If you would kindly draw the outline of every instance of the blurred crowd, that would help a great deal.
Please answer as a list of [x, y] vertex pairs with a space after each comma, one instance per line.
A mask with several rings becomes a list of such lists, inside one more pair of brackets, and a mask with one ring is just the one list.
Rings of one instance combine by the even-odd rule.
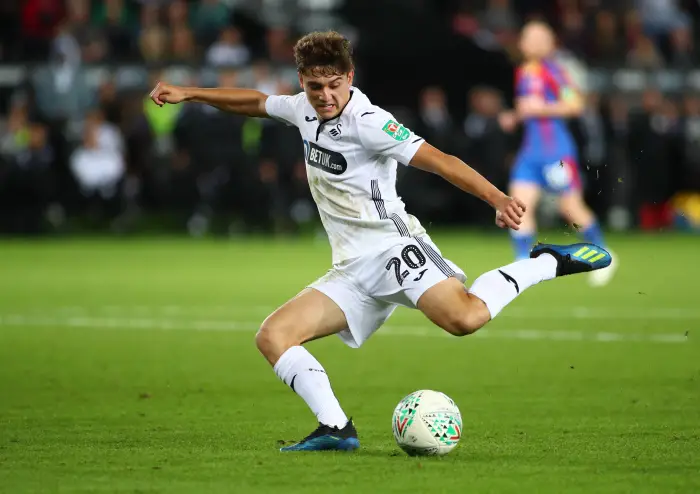
[[[0, 129], [0, 231], [40, 232], [48, 227], [63, 229], [74, 218], [95, 227], [129, 231], [144, 213], [174, 213], [194, 236], [207, 232], [217, 211], [229, 212], [236, 219], [218, 227], [233, 232], [261, 229], [294, 229], [294, 225], [309, 219], [313, 213], [303, 188], [305, 177], [300, 145], [294, 131], [271, 122], [234, 116], [208, 107], [183, 105], [158, 108], [147, 100], [149, 88], [162, 79], [189, 85], [248, 86], [272, 94], [290, 93], [289, 74], [294, 75], [292, 46], [294, 41], [286, 26], [245, 25], [256, 37], [245, 41], [231, 2], [217, 0], [154, 2], [67, 0], [28, 0], [19, 6], [4, 5], [3, 59], [38, 63], [24, 84], [12, 91]], [[85, 68], [95, 64], [135, 64], [148, 70], [147, 81], [128, 82], [109, 70], [96, 85]], [[217, 69], [207, 80], [180, 76], [167, 68], [173, 64], [202, 65]]]
[[[289, 30], [298, 24], [291, 22], [298, 13], [293, 7], [298, 3], [285, 0], [144, 0], [25, 0], [21, 2], [4, 2], [0, 9], [0, 48], [3, 60], [20, 62], [43, 61], [52, 56], [61, 55], [73, 61], [80, 60], [84, 63], [121, 62], [198, 64], [204, 61], [211, 65], [232, 67], [246, 65], [253, 57], [266, 56], [273, 62], [287, 63], [291, 61], [291, 51]], [[276, 21], [271, 4], [276, 4], [280, 22], [268, 25], [265, 21]], [[307, 0], [310, 12], [315, 12], [314, 6], [315, 0]]]
[[[296, 93], [292, 48], [299, 31], [315, 19], [303, 9], [343, 4], [338, 0], [244, 0], [154, 1], [27, 0], [17, 4], [6, 2], [0, 8], [0, 51], [3, 61], [33, 63], [28, 77], [9, 92], [0, 105], [0, 232], [34, 233], [78, 227], [128, 232], [150, 219], [153, 226], [185, 229], [194, 237], [209, 232], [232, 234], [255, 231], [294, 232], [315, 221], [316, 212], [307, 189], [301, 144], [296, 130], [272, 121], [240, 117], [200, 105], [154, 106], [148, 100], [149, 89], [160, 79], [187, 85], [253, 87], [272, 95]], [[650, 88], [640, 98], [622, 94], [590, 94], [585, 116], [570, 123], [580, 144], [583, 177], [589, 201], [610, 226], [668, 227], [674, 219], [669, 201], [679, 190], [700, 191], [700, 98], [691, 94], [667, 95]], [[521, 22], [537, 16], [552, 21], [562, 38], [563, 48], [591, 66], [690, 67], [695, 63], [694, 7], [679, 0], [440, 1], [406, 0], [397, 3], [408, 9], [430, 9], [450, 24], [453, 36], [469, 38], [485, 50], [505, 51], [517, 62], [514, 45]], [[503, 189], [521, 131], [503, 115], [511, 88], [479, 86], [467, 90], [467, 109], [456, 109], [441, 84], [428, 85], [400, 108], [391, 108], [399, 118], [433, 144], [464, 159]], [[398, 187], [410, 210], [427, 222], [491, 224], [489, 208], [436, 177], [402, 167]], [[96, 82], [86, 68], [97, 64], [107, 68]], [[110, 69], [131, 66], [145, 70], [145, 77]], [[212, 70], [181, 73], [177, 64]], [[332, 25], [338, 18], [325, 16], [318, 22]], [[251, 6], [266, 15], [250, 16]], [[352, 31], [362, 39], [363, 26]], [[297, 23], [278, 22], [293, 17]]]
[[[203, 105], [182, 105], [158, 107], [148, 100], [148, 88], [164, 77], [157, 69], [150, 73], [149, 87], [136, 87], [119, 90], [111, 79], [104, 81], [93, 95], [75, 77], [63, 91], [57, 87], [59, 74], [50, 73], [15, 92], [0, 139], [0, 229], [14, 231], [43, 231], [47, 218], [54, 229], [64, 227], [71, 218], [79, 218], [94, 227], [128, 231], [141, 217], [143, 212], [175, 214], [194, 236], [206, 233], [217, 211], [237, 219], [224, 227], [231, 233], [255, 230], [294, 229], [295, 224], [309, 220], [312, 213], [306, 186], [302, 150], [296, 130], [268, 120], [240, 117]], [[291, 93], [290, 85], [271, 77], [268, 64], [257, 65], [251, 86], [279, 94]], [[229, 87], [241, 85], [238, 70], [226, 69], [219, 72], [215, 84]]]
[[693, 20], [700, 12], [700, 5], [694, 0], [488, 0], [484, 2], [465, 0], [457, 3], [452, 24], [455, 32], [474, 39], [485, 49], [505, 49], [514, 59], [518, 59], [517, 48], [518, 31], [523, 21], [539, 18], [550, 22], [556, 30], [563, 49], [584, 60], [590, 65], [616, 68], [624, 65], [641, 69], [655, 69], [663, 67], [692, 68], [698, 61], [696, 47], [699, 40], [700, 31], [694, 30]]

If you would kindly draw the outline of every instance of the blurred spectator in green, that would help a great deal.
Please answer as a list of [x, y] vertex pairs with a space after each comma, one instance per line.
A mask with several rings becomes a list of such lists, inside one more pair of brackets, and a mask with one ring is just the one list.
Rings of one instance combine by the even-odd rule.
[[91, 16], [91, 23], [101, 29], [105, 33], [109, 47], [109, 52], [110, 60], [118, 61], [122, 61], [130, 59], [134, 53], [134, 35], [138, 30], [136, 22], [137, 18], [135, 13], [124, 0], [106, 0], [97, 4], [93, 10]]
[[192, 26], [198, 42], [204, 46], [208, 46], [216, 40], [220, 31], [230, 23], [230, 13], [228, 8], [224, 3], [219, 0], [201, 0], [195, 5], [192, 17]]

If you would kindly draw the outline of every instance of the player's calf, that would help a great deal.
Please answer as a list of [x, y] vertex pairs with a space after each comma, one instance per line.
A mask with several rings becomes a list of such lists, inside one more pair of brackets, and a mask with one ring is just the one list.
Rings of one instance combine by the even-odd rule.
[[344, 314], [330, 298], [316, 290], [307, 289], [274, 312], [262, 324], [255, 337], [256, 346], [273, 367], [275, 374], [298, 395], [305, 401], [316, 417], [320, 425], [316, 432], [295, 446], [284, 449], [290, 451], [330, 449], [354, 449], [358, 447], [357, 435], [334, 394], [324, 367], [301, 345], [308, 341], [336, 333], [348, 326]]
[[467, 292], [462, 283], [453, 278], [440, 282], [426, 291], [418, 301], [417, 306], [428, 318], [448, 332], [457, 336], [469, 335], [473, 333], [499, 314], [501, 310], [529, 287], [546, 280], [557, 277], [558, 260], [553, 253], [519, 261], [485, 273], [478, 277]]

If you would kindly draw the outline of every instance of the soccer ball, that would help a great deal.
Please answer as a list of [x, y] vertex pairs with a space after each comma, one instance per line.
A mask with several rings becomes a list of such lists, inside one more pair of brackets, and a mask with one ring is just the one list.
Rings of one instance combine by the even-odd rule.
[[460, 412], [454, 401], [443, 393], [430, 390], [420, 390], [412, 393], [401, 400], [394, 410], [392, 421], [392, 428], [395, 439], [400, 448], [412, 456], [445, 455], [455, 448], [459, 441], [462, 433], [462, 421]]

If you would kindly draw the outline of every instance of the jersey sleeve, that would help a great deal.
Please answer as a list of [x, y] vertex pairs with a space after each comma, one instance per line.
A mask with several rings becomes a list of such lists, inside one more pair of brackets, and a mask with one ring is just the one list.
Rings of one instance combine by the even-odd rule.
[[298, 126], [296, 122], [297, 116], [297, 110], [299, 98], [298, 95], [293, 96], [283, 95], [269, 95], [265, 103], [265, 110], [270, 117], [283, 123], [289, 126]]
[[425, 140], [418, 136], [395, 119], [391, 113], [376, 108], [358, 114], [357, 121], [358, 133], [360, 141], [364, 148], [373, 153], [392, 158], [407, 166]]
[[553, 86], [554, 86], [559, 97], [563, 100], [567, 100], [575, 98], [578, 93], [578, 89], [566, 70], [561, 64], [552, 64], [550, 71]]

